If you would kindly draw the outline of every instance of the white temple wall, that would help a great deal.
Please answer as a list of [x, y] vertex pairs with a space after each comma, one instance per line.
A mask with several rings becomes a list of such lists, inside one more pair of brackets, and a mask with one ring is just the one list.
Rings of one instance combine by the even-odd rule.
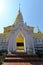
[[20, 33], [24, 36], [25, 40], [24, 45], [24, 49], [25, 53], [27, 50], [28, 52], [30, 48], [33, 48], [32, 35], [30, 30], [28, 30], [22, 26], [23, 27], [17, 26], [16, 28], [12, 28], [12, 30], [10, 32], [9, 43], [8, 47], [8, 51], [13, 50], [13, 51], [16, 50], [16, 38], [19, 33]]

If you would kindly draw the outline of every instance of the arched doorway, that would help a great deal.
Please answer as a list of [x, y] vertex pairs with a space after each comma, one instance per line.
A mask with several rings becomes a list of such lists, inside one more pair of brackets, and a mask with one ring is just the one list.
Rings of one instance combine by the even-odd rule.
[[19, 33], [16, 38], [16, 51], [19, 52], [24, 52], [24, 40], [25, 42], [24, 36], [20, 33]]

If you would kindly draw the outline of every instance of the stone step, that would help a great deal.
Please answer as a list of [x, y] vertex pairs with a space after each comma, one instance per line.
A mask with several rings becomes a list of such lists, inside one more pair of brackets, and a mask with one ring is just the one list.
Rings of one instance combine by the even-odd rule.
[[4, 58], [4, 63], [1, 65], [43, 65], [43, 59], [38, 57], [37, 55], [27, 54], [10, 54], [12, 55], [7, 55], [5, 59]]
[[5, 62], [19, 62], [17, 61], [22, 62], [27, 62], [38, 61], [36, 62], [41, 61], [42, 63], [43, 60], [43, 59], [42, 59], [35, 55], [28, 55], [30, 54], [26, 55], [28, 54], [24, 55], [19, 55], [21, 54], [18, 55], [14, 54], [16, 55], [12, 54], [14, 55], [7, 55], [7, 56], [4, 61]]
[[9, 55], [8, 53], [7, 57], [39, 57], [37, 55], [27, 54], [11, 54]]
[[43, 60], [34, 58], [35, 59], [31, 58], [7, 58], [3, 61], [6, 62], [19, 62], [17, 61], [22, 62], [27, 62], [38, 61], [36, 62], [41, 61], [42, 63]]

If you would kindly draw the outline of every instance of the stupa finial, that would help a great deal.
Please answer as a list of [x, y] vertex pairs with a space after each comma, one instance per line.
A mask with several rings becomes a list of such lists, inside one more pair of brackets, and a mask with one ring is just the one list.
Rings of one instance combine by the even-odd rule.
[[20, 11], [20, 3], [19, 5], [19, 13]]

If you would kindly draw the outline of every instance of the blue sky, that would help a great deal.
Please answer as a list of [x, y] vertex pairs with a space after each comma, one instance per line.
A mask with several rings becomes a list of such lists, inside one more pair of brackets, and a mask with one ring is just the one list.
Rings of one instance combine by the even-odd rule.
[[43, 32], [43, 0], [0, 0], [0, 33], [4, 31], [3, 27], [4, 28], [5, 27], [13, 24], [17, 15], [19, 7], [19, 3], [20, 5], [20, 7], [24, 20], [25, 23], [26, 21], [27, 25], [35, 27], [35, 30], [33, 31], [37, 32], [38, 28], [37, 30], [37, 25], [39, 27], [42, 32]]

